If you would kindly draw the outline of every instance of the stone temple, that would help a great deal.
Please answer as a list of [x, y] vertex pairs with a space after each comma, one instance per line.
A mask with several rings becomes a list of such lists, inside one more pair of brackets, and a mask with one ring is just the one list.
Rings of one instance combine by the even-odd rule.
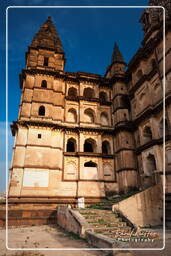
[[[163, 141], [165, 137], [165, 146], [166, 196], [171, 196], [171, 0], [161, 1], [151, 0], [149, 5], [164, 5], [166, 12], [165, 61], [165, 75], [163, 71], [163, 12], [161, 8], [146, 9], [139, 20], [143, 24], [144, 36], [141, 46], [127, 66], [117, 44], [115, 44], [110, 63], [104, 76], [92, 73], [82, 72], [65, 72], [65, 53], [58, 33], [50, 17], [44, 23], [34, 37], [26, 53], [26, 66], [20, 75], [21, 100], [18, 118], [11, 126], [15, 140], [12, 163], [10, 171], [9, 202], [31, 203], [75, 204], [80, 197], [84, 197], [86, 203], [97, 202], [108, 196], [138, 190], [143, 190], [163, 182]], [[165, 92], [165, 116], [163, 116], [163, 96]], [[165, 78], [166, 84], [165, 91], [163, 87]]]

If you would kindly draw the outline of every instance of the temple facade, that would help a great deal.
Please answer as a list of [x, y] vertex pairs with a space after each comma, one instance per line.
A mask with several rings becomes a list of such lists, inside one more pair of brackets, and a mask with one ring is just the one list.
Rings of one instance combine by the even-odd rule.
[[[69, 202], [76, 202], [79, 197], [84, 197], [87, 202], [100, 200], [105, 197], [120, 193], [124, 193], [134, 190], [142, 190], [162, 182], [164, 166], [163, 157], [163, 139], [165, 139], [166, 149], [165, 155], [166, 177], [166, 193], [171, 193], [171, 21], [171, 0], [160, 1], [152, 0], [149, 5], [164, 5], [166, 12], [165, 61], [165, 75], [163, 68], [163, 8], [147, 9], [143, 12], [140, 21], [143, 25], [144, 37], [141, 46], [127, 66], [117, 44], [114, 47], [111, 63], [108, 67], [104, 76], [83, 72], [65, 72], [65, 55], [60, 38], [50, 16], [34, 37], [26, 53], [26, 66], [20, 75], [21, 99], [18, 118], [11, 126], [15, 140], [12, 163], [10, 171], [9, 199], [14, 200], [52, 200]], [[163, 98], [165, 92], [165, 117], [163, 113]], [[164, 90], [164, 78], [167, 85]]]

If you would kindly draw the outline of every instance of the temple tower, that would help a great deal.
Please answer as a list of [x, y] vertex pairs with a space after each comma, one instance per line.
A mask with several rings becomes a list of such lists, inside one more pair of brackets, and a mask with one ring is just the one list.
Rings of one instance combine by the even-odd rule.
[[128, 95], [128, 91], [125, 76], [125, 70], [126, 64], [123, 59], [122, 55], [117, 44], [115, 44], [113, 53], [112, 58], [112, 62], [108, 69], [106, 73], [106, 77], [111, 79], [112, 87], [112, 109], [114, 129], [114, 139], [115, 161], [115, 166], [117, 175], [119, 190], [120, 193], [129, 191], [137, 188], [137, 170], [136, 157], [134, 151], [134, 140], [131, 128], [131, 112], [130, 103]]
[[15, 137], [15, 141], [10, 179], [11, 178], [9, 189], [9, 197], [26, 197], [47, 196], [52, 195], [51, 191], [54, 186], [53, 179], [61, 176], [63, 143], [61, 136], [62, 132], [57, 129], [52, 129], [53, 122], [60, 123], [64, 120], [64, 91], [65, 93], [64, 83], [60, 78], [56, 79], [63, 70], [65, 62], [64, 53], [60, 39], [50, 17], [48, 17], [47, 21], [42, 25], [34, 37], [31, 44], [28, 48], [26, 55], [26, 68], [22, 70], [22, 74], [20, 74], [20, 86], [22, 90], [18, 120], [12, 123], [12, 132]]

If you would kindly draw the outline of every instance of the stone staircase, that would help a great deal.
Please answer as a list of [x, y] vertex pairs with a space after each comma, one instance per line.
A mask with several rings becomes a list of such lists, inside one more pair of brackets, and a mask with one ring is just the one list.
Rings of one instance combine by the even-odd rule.
[[[102, 209], [97, 209], [85, 208], [83, 209], [76, 209], [85, 219], [89, 226], [93, 231], [94, 234], [101, 235], [105, 236], [111, 239], [123, 242], [129, 241], [134, 242], [132, 243], [139, 241], [139, 242], [146, 241], [146, 243], [148, 239], [154, 240], [158, 240], [159, 238], [158, 234], [154, 232], [148, 232], [150, 231], [145, 229], [139, 230], [137, 231], [135, 228], [125, 221], [116, 213], [112, 212], [112, 210]], [[107, 208], [109, 207], [104, 207]]]
[[116, 238], [117, 235], [123, 233], [131, 233], [132, 229], [131, 227], [118, 216], [118, 214], [114, 213], [110, 210], [96, 209], [84, 208], [86, 209], [80, 209], [78, 210], [81, 215], [84, 216], [84, 217], [90, 226], [96, 234], [101, 234], [112, 238]]

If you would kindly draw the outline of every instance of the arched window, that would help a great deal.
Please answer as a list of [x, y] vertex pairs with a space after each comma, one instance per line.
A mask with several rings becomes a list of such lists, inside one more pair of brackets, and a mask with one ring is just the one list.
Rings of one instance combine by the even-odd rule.
[[108, 141], [103, 141], [102, 144], [102, 154], [109, 155], [107, 154], [111, 154], [110, 145]]
[[84, 91], [83, 96], [90, 99], [95, 97], [95, 94], [93, 89], [89, 87], [85, 88]]
[[46, 80], [42, 80], [41, 85], [42, 88], [47, 88], [47, 81]]
[[141, 78], [143, 75], [143, 73], [141, 69], [139, 69], [136, 74], [136, 76], [137, 80], [141, 79]]
[[151, 174], [157, 169], [156, 164], [155, 158], [153, 154], [149, 154], [147, 158], [147, 160], [146, 165], [148, 174]]
[[73, 97], [77, 97], [77, 89], [73, 87], [70, 87], [68, 90], [68, 96]]
[[75, 122], [73, 123], [77, 122], [77, 114], [75, 109], [73, 108], [72, 108], [68, 110], [68, 116], [67, 121], [71, 122]]
[[131, 106], [130, 105], [130, 101], [127, 95], [122, 95], [121, 97], [120, 95], [120, 100], [121, 106], [129, 110], [130, 110]]
[[106, 92], [102, 91], [99, 93], [99, 98], [101, 102], [107, 102], [108, 101], [108, 97]]
[[90, 162], [85, 162], [84, 165], [84, 167], [97, 167], [97, 164], [95, 162], [89, 161]]
[[148, 126], [146, 126], [143, 131], [144, 144], [145, 143], [146, 143], [152, 140], [152, 132], [150, 127]]
[[94, 115], [95, 117], [94, 111], [91, 109], [89, 108], [85, 110], [84, 113], [84, 121], [90, 123], [94, 123], [95, 119], [94, 121]]
[[156, 63], [155, 59], [152, 59], [150, 62], [151, 67], [152, 69], [156, 67]]
[[44, 66], [48, 66], [49, 58], [48, 57], [44, 57]]
[[106, 112], [102, 112], [100, 116], [100, 120], [102, 125], [105, 126], [109, 125], [109, 123], [108, 114]]
[[67, 152], [76, 152], [76, 140], [72, 138], [70, 138], [69, 140], [68, 138], [67, 145]]
[[95, 152], [96, 150], [96, 143], [93, 139], [89, 138], [91, 139], [86, 139], [84, 143], [84, 152]]
[[40, 106], [39, 109], [38, 114], [41, 116], [45, 116], [45, 107], [44, 106]]

